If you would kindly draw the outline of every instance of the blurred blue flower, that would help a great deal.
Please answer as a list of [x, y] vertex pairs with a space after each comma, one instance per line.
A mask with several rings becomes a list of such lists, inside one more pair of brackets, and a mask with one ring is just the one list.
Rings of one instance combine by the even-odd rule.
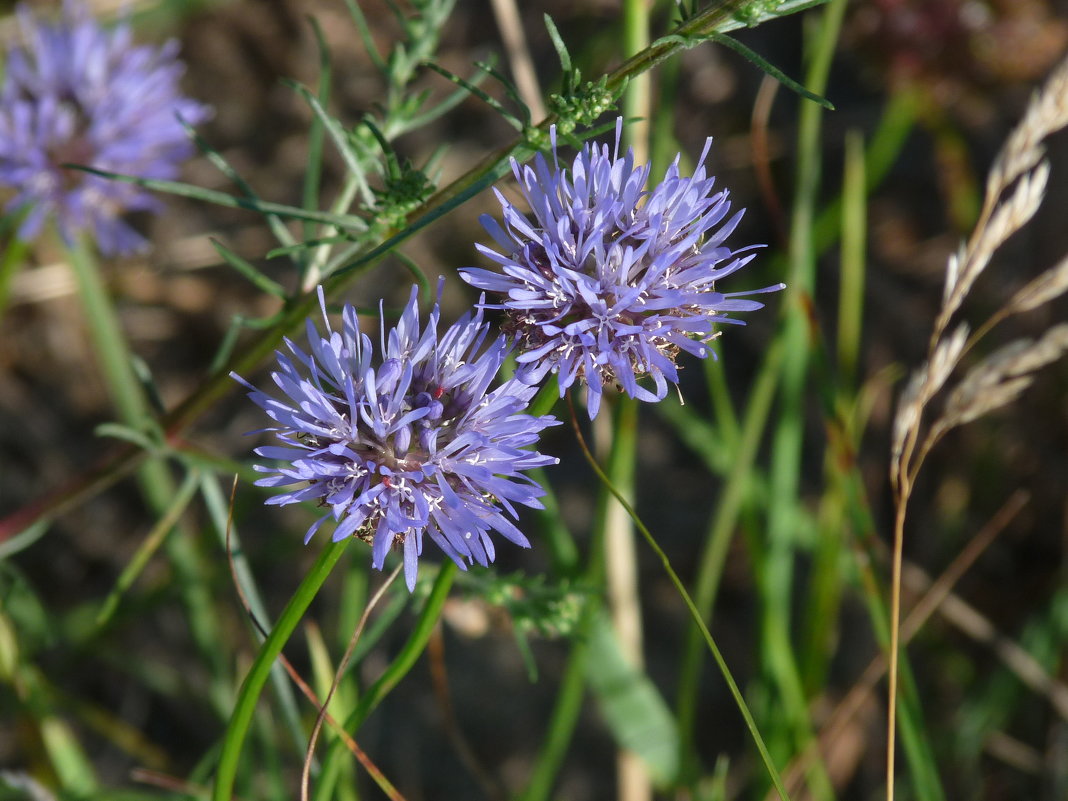
[[[747, 292], [721, 293], [715, 285], [753, 259], [752, 246], [733, 250], [724, 243], [743, 215], [741, 210], [728, 217], [731, 207], [725, 189], [712, 194], [714, 178], [707, 176], [703, 165], [712, 140], [707, 141], [697, 169], [691, 178], [679, 176], [678, 157], [655, 188], [647, 189], [649, 166], [636, 166], [632, 152], [619, 156], [622, 120], [617, 121], [615, 146], [586, 144], [568, 171], [559, 165], [555, 128], [552, 132], [553, 164], [537, 154], [533, 166], [521, 166], [513, 160], [513, 170], [535, 219], [530, 220], [498, 191], [505, 225], [484, 214], [481, 221], [502, 251], [479, 245], [480, 252], [502, 265], [502, 273], [473, 267], [460, 270], [465, 280], [478, 288], [504, 296], [501, 303], [486, 306], [506, 310], [508, 319], [504, 327], [518, 341], [520, 378], [533, 384], [556, 372], [561, 395], [580, 378], [586, 379], [588, 416], [596, 417], [606, 383], [646, 402], [664, 399], [668, 382], [678, 383], [675, 356], [682, 350], [705, 358], [719, 323], [744, 324], [727, 314], [761, 308], [763, 304], [741, 296], [782, 289], [781, 284]], [[653, 390], [638, 383], [644, 375], [652, 378]]]
[[35, 18], [26, 6], [18, 10], [23, 46], [10, 51], [0, 89], [0, 185], [12, 186], [16, 192], [6, 208], [27, 211], [18, 234], [24, 241], [36, 237], [46, 219], [52, 216], [68, 243], [83, 231], [92, 235], [103, 253], [110, 255], [140, 250], [146, 241], [120, 218], [126, 212], [159, 209], [158, 201], [141, 188], [62, 167], [67, 162], [145, 178], [170, 179], [176, 176], [180, 163], [192, 154], [192, 145], [176, 115], [193, 125], [208, 117], [209, 108], [180, 95], [178, 83], [185, 67], [176, 58], [177, 42], [171, 41], [160, 47], [134, 45], [127, 22], [109, 30], [99, 27], [81, 2], [66, 0], [59, 21], [48, 22]]
[[337, 521], [333, 540], [355, 536], [373, 545], [372, 565], [380, 570], [391, 547], [403, 550], [406, 582], [413, 588], [425, 534], [464, 570], [465, 560], [485, 566], [495, 558], [491, 529], [523, 548], [530, 543], [501, 510], [516, 518], [515, 503], [538, 509], [544, 490], [522, 471], [557, 463], [557, 459], [527, 449], [556, 418], [523, 413], [536, 389], [512, 378], [491, 391], [490, 387], [510, 350], [503, 335], [482, 350], [489, 328], [480, 311], [467, 315], [438, 336], [439, 307], [435, 302], [425, 329], [420, 328], [415, 286], [396, 328], [382, 327], [380, 365], [372, 366], [374, 348], [368, 335], [361, 333], [355, 308], [344, 306], [341, 332], [332, 329], [319, 289], [327, 333], [321, 336], [312, 320], [307, 320], [308, 353], [286, 339], [292, 357], [277, 353], [279, 368], [271, 377], [287, 398], [278, 401], [234, 374], [278, 426], [270, 429], [284, 445], [257, 448], [256, 455], [281, 462], [278, 466], [258, 465], [257, 470], [271, 475], [256, 482], [259, 486], [297, 487], [267, 501], [278, 505], [313, 500], [330, 510], [309, 528], [306, 543], [329, 517]]

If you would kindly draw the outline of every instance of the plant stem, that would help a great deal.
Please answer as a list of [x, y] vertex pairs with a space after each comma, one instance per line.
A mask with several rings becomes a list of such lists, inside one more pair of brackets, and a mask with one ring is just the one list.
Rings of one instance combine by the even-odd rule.
[[[356, 707], [344, 722], [344, 729], [354, 736], [367, 717], [385, 697], [407, 674], [425, 649], [440, 616], [458, 568], [450, 559], [442, 564], [429, 596], [407, 641], [382, 675], [360, 698]], [[338, 761], [343, 753], [343, 742], [335, 740], [328, 749], [324, 758], [314, 796], [315, 801], [324, 801], [331, 798], [339, 767]], [[214, 801], [227, 801], [217, 795]]]
[[[153, 420], [144, 392], [132, 366], [133, 359], [89, 241], [83, 239], [67, 251], [85, 311], [88, 328], [107, 388], [122, 422], [131, 429], [142, 432]], [[217, 645], [220, 640], [211, 599], [193, 542], [188, 536], [166, 537], [165, 546], [166, 552], [179, 578], [177, 583], [181, 591], [194, 641], [212, 669], [211, 701], [221, 715], [229, 706], [231, 697], [224, 663]], [[166, 516], [177, 491], [173, 477], [162, 457], [153, 457], [139, 466], [137, 476], [141, 492], [152, 512], [159, 517]]]
[[236, 774], [243, 745], [259, 697], [276, 659], [306, 610], [346, 548], [352, 540], [349, 538], [325, 547], [293, 595], [259, 651], [240, 688], [235, 706], [223, 741], [212, 794], [213, 801], [231, 801]]
[[642, 535], [659, 559], [672, 584], [684, 602], [694, 623], [698, 626], [708, 648], [722, 675], [739, 710], [764, 763], [766, 769], [782, 801], [789, 801], [789, 797], [768, 750], [736, 682], [711, 634], [684, 585], [672, 567], [668, 558], [650, 531], [624, 496], [611, 482], [588, 448], [573, 414], [572, 421], [582, 451], [597, 476], [625, 509]]

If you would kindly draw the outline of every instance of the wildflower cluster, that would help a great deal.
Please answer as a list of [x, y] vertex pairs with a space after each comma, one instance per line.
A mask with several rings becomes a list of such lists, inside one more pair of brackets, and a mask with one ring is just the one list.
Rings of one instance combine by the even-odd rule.
[[[354, 307], [345, 306], [340, 333], [328, 326], [325, 336], [308, 322], [308, 353], [287, 340], [292, 357], [279, 353], [274, 380], [287, 398], [279, 401], [244, 382], [253, 400], [279, 425], [272, 430], [284, 445], [259, 448], [255, 453], [275, 463], [256, 468], [267, 475], [258, 484], [288, 488], [268, 502], [282, 504], [313, 500], [330, 510], [307, 530], [307, 541], [327, 519], [335, 519], [334, 540], [355, 536], [373, 544], [372, 566], [381, 569], [391, 547], [403, 550], [407, 586], [413, 587], [425, 534], [460, 566], [494, 560], [491, 530], [526, 548], [529, 542], [501, 510], [516, 518], [515, 504], [538, 508], [543, 489], [523, 472], [558, 461], [529, 449], [555, 418], [524, 413], [540, 382], [555, 372], [561, 395], [581, 379], [587, 384], [589, 417], [597, 415], [606, 383], [644, 401], [659, 401], [678, 378], [677, 355], [684, 351], [704, 358], [720, 323], [742, 323], [728, 314], [761, 308], [761, 303], [715, 289], [715, 284], [752, 260], [752, 247], [733, 250], [725, 244], [742, 213], [731, 214], [726, 191], [712, 193], [713, 181], [704, 171], [708, 143], [693, 177], [681, 177], [677, 158], [658, 185], [647, 189], [648, 167], [635, 165], [632, 152], [619, 156], [620, 121], [614, 147], [586, 145], [569, 170], [561, 169], [552, 130], [553, 163], [538, 155], [532, 167], [512, 166], [535, 218], [531, 222], [499, 192], [505, 225], [485, 216], [483, 223], [504, 253], [478, 247], [502, 266], [502, 273], [469, 267], [460, 272], [471, 285], [504, 296], [499, 304], [485, 301], [438, 337], [439, 307], [435, 305], [425, 328], [419, 326], [415, 288], [397, 326], [382, 333], [381, 360], [374, 366], [372, 344], [361, 331]], [[504, 309], [504, 333], [480, 352], [489, 330], [483, 309]], [[512, 347], [517, 350], [518, 375], [491, 390], [492, 383]]]
[[[681, 177], [677, 158], [655, 188], [647, 189], [649, 167], [635, 165], [633, 151], [618, 155], [622, 120], [618, 121], [614, 151], [606, 145], [586, 145], [567, 172], [560, 165], [553, 131], [553, 165], [539, 154], [531, 167], [512, 162], [514, 174], [535, 217], [532, 222], [498, 191], [504, 219], [503, 227], [487, 214], [481, 221], [503, 252], [479, 245], [478, 249], [503, 267], [500, 273], [478, 268], [461, 269], [461, 276], [475, 287], [504, 296], [494, 307], [507, 311], [506, 328], [518, 342], [522, 379], [538, 384], [550, 373], [556, 373], [561, 395], [581, 377], [588, 386], [588, 414], [595, 418], [606, 383], [646, 402], [664, 399], [668, 382], [678, 383], [675, 359], [680, 350], [705, 357], [718, 324], [743, 324], [728, 313], [760, 309], [763, 304], [740, 296], [754, 293], [720, 293], [715, 283], [740, 269], [753, 258], [752, 247], [733, 250], [724, 243], [742, 216], [741, 210], [729, 217], [730, 205], [726, 191], [713, 192], [714, 177], [706, 177], [704, 163], [711, 141], [707, 142], [694, 176]], [[638, 383], [643, 375], [653, 379], [653, 390]], [[780, 290], [779, 284], [755, 292]]]
[[307, 531], [306, 542], [331, 516], [338, 524], [333, 534], [334, 541], [354, 536], [373, 544], [372, 566], [381, 569], [391, 546], [403, 549], [407, 585], [413, 588], [425, 534], [462, 568], [465, 560], [486, 566], [496, 555], [490, 529], [524, 548], [530, 543], [497, 505], [515, 517], [515, 503], [539, 509], [544, 490], [522, 472], [556, 463], [556, 459], [526, 449], [555, 418], [523, 413], [536, 389], [514, 379], [489, 389], [509, 351], [503, 335], [480, 351], [490, 329], [479, 310], [462, 318], [438, 336], [439, 306], [435, 304], [425, 328], [420, 328], [415, 287], [396, 327], [382, 333], [380, 360], [375, 365], [373, 343], [360, 329], [355, 308], [344, 307], [341, 331], [333, 331], [323, 309], [327, 333], [321, 336], [308, 320], [308, 353], [286, 340], [294, 359], [278, 353], [279, 370], [271, 375], [289, 401], [278, 401], [245, 382], [251, 397], [279, 426], [271, 429], [285, 445], [258, 448], [257, 455], [282, 461], [280, 467], [257, 467], [270, 475], [256, 483], [265, 486], [299, 486], [269, 500], [279, 505], [314, 499], [330, 510]]
[[10, 52], [0, 90], [0, 183], [16, 190], [7, 208], [27, 212], [18, 233], [23, 240], [35, 237], [48, 217], [54, 218], [63, 237], [70, 242], [81, 232], [91, 232], [102, 252], [109, 255], [132, 252], [144, 246], [144, 239], [120, 218], [127, 212], [157, 209], [159, 202], [139, 187], [70, 169], [65, 164], [76, 164], [144, 178], [169, 179], [176, 176], [179, 164], [191, 155], [191, 144], [179, 119], [191, 125], [207, 119], [209, 108], [180, 95], [178, 83], [184, 69], [176, 57], [177, 42], [171, 41], [161, 47], [133, 45], [127, 22], [109, 31], [99, 26], [83, 4], [67, 0], [57, 23], [43, 22], [22, 6], [18, 13], [23, 46]]

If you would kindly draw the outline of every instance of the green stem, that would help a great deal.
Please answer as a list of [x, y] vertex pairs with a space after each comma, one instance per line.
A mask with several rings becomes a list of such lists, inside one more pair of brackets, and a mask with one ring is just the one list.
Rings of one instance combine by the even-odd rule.
[[789, 801], [789, 796], [741, 692], [726, 662], [686, 588], [672, 567], [668, 558], [650, 531], [624, 496], [611, 482], [586, 445], [576, 422], [575, 429], [580, 446], [587, 460], [600, 480], [625, 509], [642, 535], [659, 559], [669, 579], [684, 602], [693, 621], [698, 627], [707, 646], [723, 677], [756, 746], [771, 780], [783, 801]]
[[[354, 737], [366, 718], [382, 700], [406, 675], [426, 648], [431, 634], [440, 616], [458, 568], [452, 561], [444, 561], [429, 595], [408, 640], [383, 674], [360, 698], [356, 707], [342, 725]], [[313, 797], [318, 801], [332, 798], [344, 746], [341, 739], [332, 741], [323, 760], [318, 783]], [[229, 801], [217, 793], [213, 801]]]
[[[580, 620], [571, 638], [571, 649], [547, 729], [526, 789], [520, 796], [521, 801], [545, 801], [550, 797], [556, 778], [566, 756], [585, 696], [590, 645], [589, 636], [592, 625], [601, 609], [601, 599], [590, 593]], [[581, 577], [587, 587], [602, 587], [604, 580], [605, 549], [603, 545], [604, 527], [595, 523], [592, 529], [588, 560], [584, 572], [580, 571], [577, 546], [559, 516], [555, 497], [547, 484], [540, 482], [549, 491], [545, 502], [546, 510], [538, 516], [543, 517], [543, 527], [550, 533], [545, 538], [556, 574], [569, 578]], [[598, 508], [598, 516], [603, 515], [603, 502]]]
[[170, 507], [144, 539], [131, 559], [118, 578], [114, 587], [105, 600], [93, 624], [98, 628], [104, 626], [116, 610], [123, 595], [136, 580], [148, 562], [163, 543], [166, 537], [173, 529], [197, 490], [200, 477], [195, 468], [187, 476], [182, 486], [177, 492]]
[[[85, 311], [87, 324], [109, 393], [122, 422], [131, 429], [143, 431], [153, 418], [140, 383], [133, 370], [133, 358], [122, 331], [119, 319], [96, 261], [91, 243], [84, 239], [67, 251]], [[215, 611], [194, 544], [188, 536], [167, 537], [165, 544], [166, 552], [178, 576], [177, 584], [181, 592], [193, 638], [212, 671], [211, 700], [220, 715], [230, 706], [230, 693], [225, 664], [218, 646], [221, 638], [216, 625]], [[153, 458], [138, 467], [137, 480], [142, 494], [153, 514], [166, 516], [177, 491], [173, 477], [162, 458]]]
[[[698, 566], [695, 594], [695, 603], [702, 619], [709, 622], [727, 554], [751, 477], [758, 449], [764, 433], [778, 381], [783, 348], [780, 340], [776, 340], [768, 351], [763, 365], [748, 399], [739, 445], [715, 512]], [[697, 707], [696, 701], [702, 660], [701, 630], [692, 626], [688, 631], [679, 679], [676, 707], [680, 736], [680, 767], [683, 780], [695, 779], [696, 765], [694, 761], [694, 730]]]
[[95, 351], [100, 363], [107, 387], [120, 418], [127, 425], [138, 430], [149, 418], [149, 408], [131, 365], [131, 355], [106, 286], [92, 253], [92, 245], [84, 240], [67, 250], [86, 316]]
[[575, 726], [585, 698], [587, 669], [589, 658], [589, 634], [592, 623], [600, 609], [601, 604], [591, 598], [583, 612], [583, 616], [573, 636], [571, 649], [547, 729], [526, 789], [519, 797], [519, 801], [547, 801], [550, 796], [562, 763], [568, 754]]
[[[758, 569], [764, 602], [762, 618], [762, 648], [765, 667], [781, 701], [783, 713], [778, 731], [797, 746], [803, 746], [813, 737], [804, 690], [792, 648], [790, 628], [793, 598], [795, 533], [799, 518], [800, 473], [805, 414], [805, 387], [811, 346], [808, 308], [815, 290], [815, 247], [812, 230], [820, 178], [821, 123], [824, 109], [815, 103], [801, 103], [798, 136], [797, 184], [792, 218], [789, 247], [791, 270], [784, 304], [786, 315], [783, 335], [785, 342], [781, 389], [781, 411], [773, 440], [766, 553]], [[821, 16], [812, 47], [805, 85], [816, 94], [824, 94], [832, 57], [845, 6], [844, 0], [833, 0]], [[817, 798], [828, 799], [834, 793], [821, 761], [809, 771], [810, 786]]]
[[350, 542], [352, 538], [331, 544], [324, 549], [295, 592], [269, 635], [262, 645], [240, 689], [223, 742], [218, 764], [212, 796], [213, 801], [231, 801], [241, 751], [260, 695], [274, 663], [306, 610]]

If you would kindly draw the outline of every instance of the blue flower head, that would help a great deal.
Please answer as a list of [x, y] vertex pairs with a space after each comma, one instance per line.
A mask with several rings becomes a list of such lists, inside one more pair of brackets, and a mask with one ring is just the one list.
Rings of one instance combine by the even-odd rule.
[[62, 167], [70, 163], [146, 178], [169, 179], [176, 177], [180, 163], [192, 154], [192, 146], [177, 116], [194, 125], [207, 117], [210, 109], [180, 95], [178, 83], [184, 67], [176, 58], [177, 42], [171, 41], [161, 47], [133, 45], [128, 23], [106, 31], [92, 19], [86, 7], [76, 0], [66, 0], [59, 20], [53, 23], [38, 20], [23, 6], [18, 13], [23, 45], [10, 52], [0, 88], [0, 185], [13, 186], [15, 193], [7, 208], [27, 210], [18, 234], [23, 240], [35, 237], [48, 217], [54, 219], [67, 242], [83, 231], [91, 234], [104, 254], [128, 253], [142, 248], [146, 242], [120, 218], [126, 212], [158, 209], [159, 202], [139, 187]]
[[361, 332], [355, 308], [344, 306], [341, 331], [332, 329], [320, 290], [326, 333], [320, 335], [312, 319], [307, 321], [308, 352], [286, 339], [291, 356], [277, 353], [279, 369], [271, 376], [286, 398], [277, 400], [235, 375], [251, 391], [248, 396], [278, 424], [270, 430], [283, 444], [258, 448], [255, 454], [278, 463], [255, 468], [266, 475], [257, 485], [291, 488], [267, 501], [278, 505], [313, 500], [329, 510], [307, 531], [306, 543], [328, 518], [337, 521], [333, 540], [355, 536], [373, 545], [372, 565], [380, 570], [391, 547], [403, 550], [406, 582], [413, 588], [425, 535], [462, 568], [466, 562], [488, 565], [496, 554], [490, 530], [525, 548], [530, 543], [506, 515], [516, 518], [515, 503], [539, 509], [544, 490], [523, 471], [556, 463], [557, 459], [529, 450], [545, 427], [558, 423], [552, 416], [535, 417], [524, 412], [536, 389], [513, 378], [490, 389], [510, 349], [503, 335], [483, 349], [489, 327], [479, 310], [462, 318], [438, 336], [439, 306], [435, 303], [425, 329], [419, 323], [416, 287], [396, 326], [388, 331], [383, 323], [377, 363], [371, 338]]
[[[649, 167], [635, 165], [632, 152], [619, 156], [622, 122], [617, 122], [615, 148], [587, 143], [568, 170], [561, 167], [557, 153], [555, 128], [551, 130], [553, 162], [538, 154], [531, 167], [512, 162], [513, 171], [534, 217], [530, 220], [498, 191], [504, 225], [485, 214], [481, 221], [501, 250], [478, 245], [480, 251], [501, 265], [501, 272], [469, 267], [460, 271], [467, 283], [504, 297], [489, 307], [507, 311], [506, 328], [518, 342], [521, 379], [535, 384], [556, 372], [561, 395], [580, 378], [586, 380], [588, 415], [597, 416], [605, 384], [646, 402], [664, 399], [668, 382], [678, 384], [676, 356], [681, 351], [707, 357], [719, 323], [744, 324], [728, 314], [761, 308], [763, 304], [741, 296], [782, 289], [782, 284], [747, 292], [722, 293], [716, 283], [748, 264], [754, 246], [733, 250], [724, 243], [744, 212], [731, 213], [727, 191], [712, 192], [714, 180], [703, 167], [712, 140], [707, 141], [696, 171], [688, 178], [679, 175], [678, 157], [655, 187], [647, 190]], [[652, 379], [652, 390], [638, 382], [645, 375]]]

